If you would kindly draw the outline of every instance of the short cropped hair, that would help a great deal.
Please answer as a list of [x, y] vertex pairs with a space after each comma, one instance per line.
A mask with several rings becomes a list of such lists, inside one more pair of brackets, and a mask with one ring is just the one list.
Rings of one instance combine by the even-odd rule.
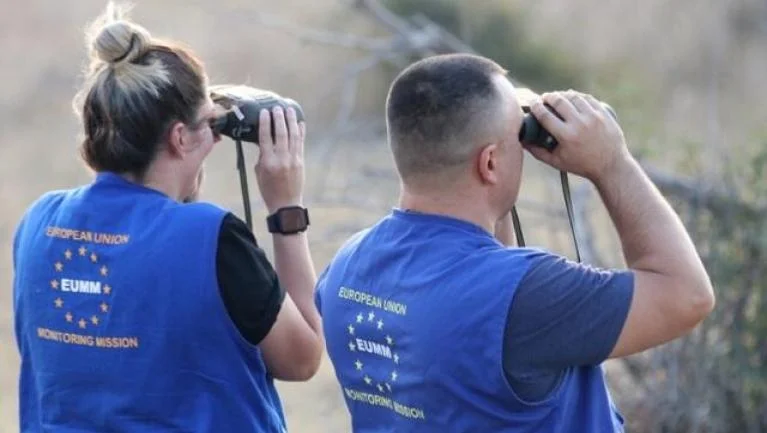
[[391, 85], [387, 98], [386, 114], [388, 139], [398, 171], [404, 180], [414, 175], [436, 173], [462, 164], [469, 159], [478, 142], [487, 136], [487, 129], [496, 127], [502, 98], [493, 77], [507, 74], [506, 70], [491, 60], [480, 56], [468, 54], [449, 54], [429, 57], [416, 62], [401, 72]]
[[84, 130], [84, 139], [80, 147], [81, 156], [89, 167], [96, 171], [110, 171], [122, 174], [129, 173], [141, 178], [157, 154], [159, 143], [166, 138], [171, 125], [177, 120], [196, 128], [196, 116], [206, 98], [207, 79], [201, 61], [188, 50], [175, 43], [153, 39], [146, 29], [124, 18], [124, 10], [110, 2], [105, 13], [93, 22], [86, 36], [90, 55], [90, 64], [84, 85], [74, 100], [75, 109], [81, 118]]

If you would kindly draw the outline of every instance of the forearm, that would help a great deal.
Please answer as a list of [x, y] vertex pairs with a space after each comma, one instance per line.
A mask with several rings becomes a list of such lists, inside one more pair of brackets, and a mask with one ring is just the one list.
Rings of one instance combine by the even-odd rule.
[[316, 275], [310, 252], [306, 233], [288, 235], [274, 234], [273, 239], [275, 262], [275, 269], [282, 284], [311, 328], [317, 333], [321, 333], [320, 317], [314, 302], [314, 289], [316, 282]]
[[598, 179], [594, 183], [598, 190], [615, 226], [620, 238], [625, 259], [629, 268], [636, 270], [642, 270], [698, 282], [707, 276], [694, 245], [683, 224], [675, 212], [641, 168], [635, 159], [628, 155], [614, 165]]

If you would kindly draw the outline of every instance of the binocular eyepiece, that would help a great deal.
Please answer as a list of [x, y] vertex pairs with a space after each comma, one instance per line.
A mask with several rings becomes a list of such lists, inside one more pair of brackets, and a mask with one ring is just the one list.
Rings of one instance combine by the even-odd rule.
[[210, 87], [210, 96], [214, 103], [226, 109], [224, 113], [216, 117], [211, 123], [211, 128], [215, 134], [223, 135], [238, 140], [259, 144], [259, 130], [260, 110], [265, 109], [270, 111], [270, 118], [272, 123], [272, 136], [274, 140], [274, 120], [271, 114], [271, 110], [276, 106], [280, 106], [286, 110], [290, 107], [294, 108], [299, 122], [304, 120], [304, 113], [300, 105], [292, 99], [283, 97], [274, 92], [242, 85], [230, 85], [216, 85]]
[[[523, 120], [519, 133], [519, 141], [523, 144], [542, 147], [550, 151], [554, 150], [558, 144], [557, 140], [544, 128], [531, 112], [529, 104], [524, 104], [522, 108], [525, 114]], [[612, 107], [605, 103], [601, 103], [610, 115], [617, 120], [617, 116]], [[544, 104], [545, 107], [560, 119], [565, 120], [548, 104]]]

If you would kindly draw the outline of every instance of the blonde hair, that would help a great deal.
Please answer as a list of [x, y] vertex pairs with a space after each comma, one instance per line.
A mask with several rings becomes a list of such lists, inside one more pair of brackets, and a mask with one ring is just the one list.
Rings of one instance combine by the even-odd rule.
[[82, 119], [85, 137], [81, 146], [81, 154], [86, 163], [95, 171], [111, 171], [142, 176], [155, 156], [160, 142], [164, 139], [169, 127], [177, 120], [192, 125], [200, 106], [206, 98], [206, 78], [202, 63], [187, 49], [174, 42], [167, 42], [153, 38], [147, 29], [127, 19], [127, 9], [110, 1], [104, 13], [91, 23], [86, 33], [86, 43], [90, 57], [84, 85], [74, 100], [75, 110]]

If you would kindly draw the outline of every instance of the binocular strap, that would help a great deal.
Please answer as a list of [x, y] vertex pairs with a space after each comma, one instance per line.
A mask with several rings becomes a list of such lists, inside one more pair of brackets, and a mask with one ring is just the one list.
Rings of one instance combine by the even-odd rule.
[[[574, 223], [574, 214], [568, 176], [565, 171], [560, 171], [560, 178], [565, 205], [573, 239], [577, 261], [581, 263], [581, 258]], [[525, 247], [525, 242], [516, 206], [512, 207], [512, 220], [518, 247]]]
[[237, 158], [237, 168], [239, 172], [245, 216], [247, 226], [252, 232], [252, 218], [249, 193], [248, 187], [247, 174], [245, 163], [244, 153], [241, 140], [236, 140]]

